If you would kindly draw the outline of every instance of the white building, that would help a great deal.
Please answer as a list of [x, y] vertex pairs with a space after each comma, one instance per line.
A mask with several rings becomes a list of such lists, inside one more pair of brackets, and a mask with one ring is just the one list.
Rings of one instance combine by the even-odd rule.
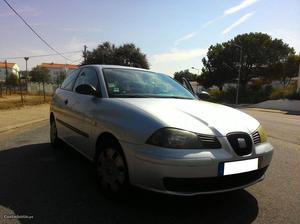
[[12, 74], [17, 76], [18, 78], [18, 74], [20, 70], [19, 71], [19, 66], [15, 63], [10, 63], [0, 62], [0, 80], [1, 82], [5, 82], [6, 78], [6, 66], [7, 68], [7, 72], [8, 76]]
[[50, 78], [51, 82], [55, 83], [57, 79], [60, 74], [67, 74], [71, 71], [77, 69], [78, 67], [77, 65], [69, 64], [65, 64], [47, 63], [42, 63], [41, 66], [43, 68], [45, 68], [49, 70]]

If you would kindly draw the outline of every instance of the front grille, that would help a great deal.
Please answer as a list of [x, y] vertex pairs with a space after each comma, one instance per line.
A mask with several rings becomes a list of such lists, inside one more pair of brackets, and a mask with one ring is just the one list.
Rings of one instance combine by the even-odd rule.
[[242, 156], [250, 154], [252, 151], [252, 141], [250, 136], [249, 135], [249, 134], [242, 132], [233, 132], [235, 133], [231, 133], [227, 134], [227, 138], [231, 146], [237, 155]]
[[203, 144], [204, 148], [209, 149], [216, 149], [221, 148], [221, 144], [220, 143], [216, 137], [211, 135], [198, 134], [199, 139], [200, 139]]
[[258, 131], [256, 131], [252, 133], [252, 137], [254, 144], [258, 144], [262, 142], [261, 141], [260, 136]]
[[175, 178], [167, 177], [163, 179], [164, 185], [166, 189], [170, 191], [183, 192], [205, 192], [229, 189], [247, 185], [260, 179], [264, 174], [267, 168], [268, 167], [264, 167], [264, 168], [257, 170], [244, 173], [225, 176], [214, 177], [198, 178]]

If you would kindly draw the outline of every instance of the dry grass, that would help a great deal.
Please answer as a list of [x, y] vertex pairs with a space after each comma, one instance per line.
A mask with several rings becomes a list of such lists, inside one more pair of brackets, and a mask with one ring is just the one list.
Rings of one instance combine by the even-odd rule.
[[[23, 95], [24, 104], [22, 106], [21, 97], [22, 96], [15, 94], [13, 95], [9, 95], [1, 97], [0, 98], [0, 110], [4, 110], [20, 108], [24, 106], [32, 106], [34, 105], [45, 104], [43, 95]], [[51, 101], [52, 97], [53, 96], [46, 96], [46, 103], [48, 103]]]

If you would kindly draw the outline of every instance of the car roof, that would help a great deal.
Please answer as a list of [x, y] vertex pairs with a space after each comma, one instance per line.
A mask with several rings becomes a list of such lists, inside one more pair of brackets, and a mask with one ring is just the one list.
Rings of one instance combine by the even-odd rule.
[[100, 69], [107, 68], [118, 68], [129, 69], [136, 70], [147, 71], [151, 71], [147, 69], [144, 69], [136, 67], [121, 66], [119, 65], [110, 65], [94, 64], [89, 64], [87, 65], [80, 66], [80, 68], [85, 67], [96, 67]]

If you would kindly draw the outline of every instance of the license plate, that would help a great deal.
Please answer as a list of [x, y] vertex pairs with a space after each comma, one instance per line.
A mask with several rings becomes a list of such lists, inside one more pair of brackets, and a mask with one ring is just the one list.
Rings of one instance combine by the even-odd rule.
[[225, 162], [219, 164], [219, 175], [223, 176], [241, 173], [252, 171], [258, 169], [259, 159], [257, 158], [253, 158], [255, 159], [243, 160], [241, 161]]

